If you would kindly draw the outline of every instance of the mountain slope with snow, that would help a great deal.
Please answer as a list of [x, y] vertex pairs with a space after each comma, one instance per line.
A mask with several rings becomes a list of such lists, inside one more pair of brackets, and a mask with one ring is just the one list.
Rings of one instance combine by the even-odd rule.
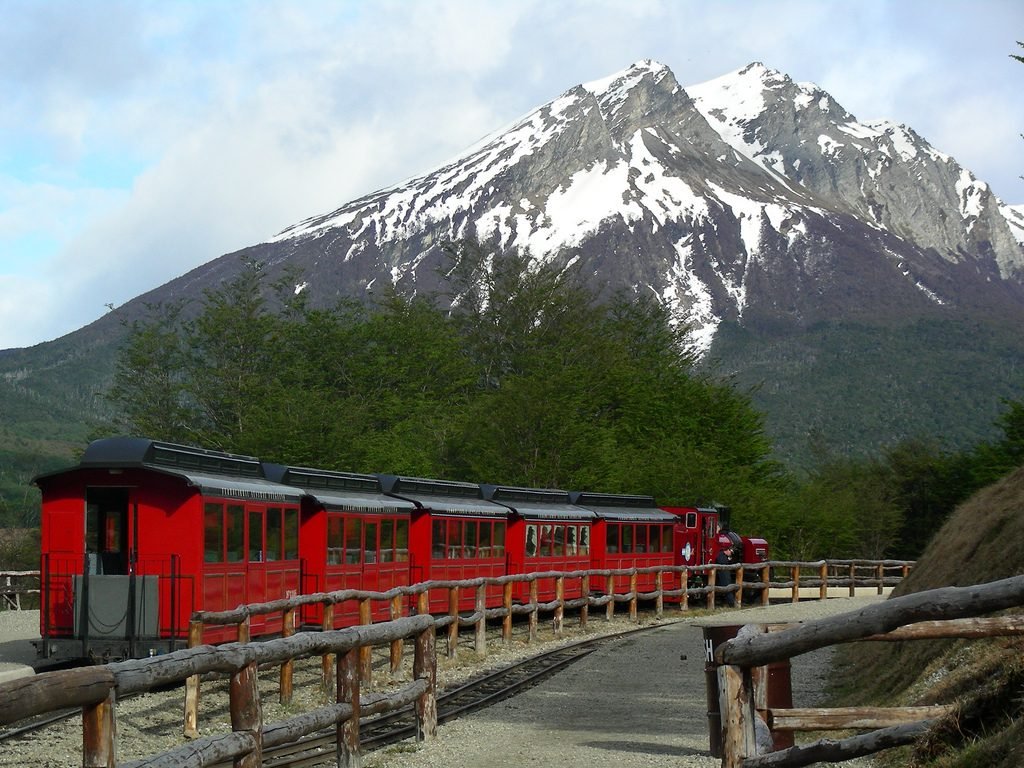
[[[860, 121], [824, 90], [756, 63], [708, 82], [683, 88], [670, 68], [646, 59], [610, 76], [573, 87], [437, 168], [298, 223], [271, 240], [212, 260], [61, 340], [0, 356], [0, 384], [17, 379], [20, 393], [43, 402], [66, 380], [69, 397], [102, 391], [123, 328], [154, 303], [201, 300], [204, 289], [235, 276], [243, 259], [263, 262], [268, 285], [295, 275], [311, 306], [333, 306], [341, 296], [370, 300], [384, 290], [448, 296], [452, 241], [473, 239], [492, 252], [518, 249], [576, 272], [606, 294], [622, 291], [659, 298], [691, 329], [691, 339], [705, 361], [750, 390], [785, 458], [827, 446], [841, 454], [871, 451], [897, 438], [924, 433], [963, 445], [986, 435], [1002, 398], [1024, 395], [1018, 371], [1024, 368], [1024, 208], [1003, 205], [984, 183], [906, 126], [886, 121]], [[27, 384], [36, 376], [47, 394]]]

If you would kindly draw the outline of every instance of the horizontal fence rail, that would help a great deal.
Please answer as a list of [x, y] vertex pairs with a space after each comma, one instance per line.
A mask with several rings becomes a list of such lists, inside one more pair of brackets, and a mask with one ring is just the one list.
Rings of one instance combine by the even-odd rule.
[[[437, 736], [435, 626], [430, 616], [416, 616], [373, 626], [301, 634], [258, 643], [234, 643], [221, 646], [201, 646], [156, 657], [40, 674], [0, 684], [0, 725], [56, 710], [80, 706], [83, 710], [83, 766], [116, 766], [116, 699], [182, 681], [191, 676], [214, 673], [229, 675], [232, 733], [200, 738], [159, 755], [123, 764], [125, 768], [199, 768], [230, 759], [239, 768], [260, 766], [264, 747], [278, 746], [331, 726], [337, 727], [337, 765], [347, 767], [360, 765], [359, 716], [395, 710], [415, 703], [418, 735], [422, 740]], [[337, 654], [338, 662], [336, 703], [273, 725], [263, 724], [257, 673], [258, 666], [311, 657], [325, 653]], [[400, 640], [415, 639], [413, 681], [398, 692], [362, 704], [357, 668], [361, 651]]]
[[[527, 617], [527, 643], [536, 641], [540, 614], [551, 614], [552, 632], [562, 634], [565, 610], [578, 610], [579, 627], [587, 627], [591, 609], [604, 608], [606, 621], [614, 617], [617, 604], [626, 604], [630, 619], [637, 620], [639, 602], [653, 602], [656, 615], [663, 616], [665, 599], [678, 599], [678, 610], [688, 611], [691, 597], [703, 599], [704, 608], [713, 609], [722, 604], [720, 598], [732, 595], [737, 608], [744, 604], [744, 592], [757, 593], [756, 604], [768, 605], [771, 590], [784, 590], [794, 603], [809, 591], [808, 599], [826, 599], [839, 589], [852, 596], [857, 588], [875, 589], [878, 594], [902, 580], [913, 565], [912, 561], [825, 560], [809, 562], [775, 561], [729, 565], [677, 566], [537, 572], [456, 581], [434, 580], [380, 592], [349, 590], [309, 594], [243, 606], [227, 611], [194, 613], [189, 630], [189, 647], [203, 644], [203, 626], [235, 626], [239, 643], [249, 641], [252, 617], [280, 614], [284, 637], [295, 633], [299, 613], [305, 606], [322, 608], [322, 629], [333, 628], [336, 605], [353, 601], [358, 603], [359, 624], [370, 625], [374, 602], [387, 604], [391, 620], [408, 613], [429, 614], [430, 592], [447, 592], [447, 614], [435, 618], [436, 631], [445, 631], [447, 658], [457, 658], [459, 628], [474, 627], [474, 651], [480, 659], [487, 657], [486, 622], [502, 620], [501, 644], [512, 643], [514, 616]], [[200, 679], [195, 675], [187, 681], [183, 732], [192, 739], [199, 735]], [[281, 704], [291, 703], [293, 692], [293, 663], [289, 659], [281, 664], [279, 694]], [[322, 657], [321, 685], [330, 691], [334, 674], [334, 660], [330, 653]], [[361, 682], [368, 687], [373, 682], [370, 649], [364, 649], [360, 658]], [[390, 649], [390, 676], [397, 676], [403, 653], [402, 640], [395, 640]], [[487, 587], [502, 589], [502, 606], [486, 608]], [[474, 612], [459, 612], [460, 594], [474, 593]], [[528, 586], [529, 598], [525, 603], [513, 602], [513, 589], [516, 584]], [[553, 600], [539, 601], [540, 582], [553, 582]], [[581, 597], [565, 599], [568, 584], [579, 585], [571, 591]], [[638, 589], [641, 580], [654, 585], [647, 592]], [[600, 579], [604, 589], [595, 592], [590, 585]], [[786, 579], [773, 582], [773, 574]]]
[[[765, 704], [766, 666], [821, 648], [852, 641], [885, 641], [946, 638], [976, 638], [1024, 634], [1024, 616], [982, 617], [989, 613], [1024, 606], [1024, 575], [971, 587], [950, 587], [893, 598], [852, 612], [788, 627], [748, 624], [732, 639], [719, 646], [715, 653], [721, 722], [722, 768], [797, 767], [824, 761], [842, 761], [915, 741], [941, 717], [955, 716], [955, 707], [945, 706], [892, 708], [772, 709]], [[825, 740], [771, 752], [758, 747], [757, 731], [766, 727], [773, 730], [815, 730], [876, 729], [871, 732], [839, 740]]]
[[0, 571], [0, 610], [21, 610], [25, 607], [35, 608], [38, 604], [38, 598], [32, 598], [23, 606], [22, 600], [23, 596], [40, 595], [40, 571], [35, 570], [27, 571]]
[[[304, 595], [216, 612], [195, 612], [189, 626], [189, 648], [162, 655], [73, 670], [45, 673], [0, 684], [0, 725], [68, 707], [83, 707], [83, 766], [116, 766], [116, 699], [185, 680], [184, 735], [191, 740], [170, 752], [123, 764], [132, 768], [174, 766], [197, 767], [232, 760], [236, 766], [258, 766], [263, 747], [278, 746], [333, 725], [338, 728], [338, 766], [359, 766], [358, 717], [416, 704], [420, 739], [436, 736], [436, 633], [446, 631], [448, 657], [456, 657], [459, 628], [473, 627], [475, 654], [487, 656], [486, 622], [501, 620], [500, 642], [511, 643], [514, 616], [527, 617], [527, 642], [536, 641], [540, 613], [550, 614], [553, 633], [562, 634], [565, 610], [577, 610], [580, 627], [586, 627], [591, 609], [604, 608], [605, 619], [613, 619], [617, 605], [625, 605], [631, 619], [638, 620], [638, 602], [654, 602], [656, 615], [663, 615], [665, 599], [678, 601], [678, 611], [689, 611], [691, 597], [707, 608], [720, 607], [722, 596], [734, 594], [736, 605], [743, 605], [745, 592], [758, 604], [768, 604], [770, 590], [784, 590], [787, 599], [825, 599], [840, 590], [883, 589], [899, 582], [914, 563], [903, 561], [787, 561], [737, 565], [667, 566], [521, 574], [456, 581], [430, 581], [380, 592], [349, 590]], [[291, 701], [294, 661], [321, 656], [323, 690], [336, 694], [337, 702], [278, 724], [263, 724], [255, 673], [259, 665], [280, 665], [280, 702]], [[201, 737], [198, 723], [200, 677], [212, 673], [229, 676], [232, 733]], [[391, 695], [359, 696], [372, 682], [372, 650], [389, 646], [391, 678], [399, 677], [406, 642], [414, 640], [413, 682]], [[281, 615], [281, 637], [249, 643], [251, 619], [272, 614]], [[237, 642], [216, 646], [202, 644], [203, 626], [236, 626]], [[335, 630], [335, 606], [352, 601], [358, 604], [359, 625]], [[297, 632], [300, 611], [314, 605], [322, 612], [321, 627], [315, 631]], [[431, 592], [447, 592], [448, 612], [430, 616]], [[388, 606], [389, 621], [372, 623], [372, 605], [383, 601]], [[487, 608], [488, 588], [501, 588], [501, 606]], [[474, 610], [460, 613], [460, 594], [473, 594]], [[529, 596], [525, 603], [513, 601], [516, 585]], [[542, 581], [553, 599], [540, 601]]]

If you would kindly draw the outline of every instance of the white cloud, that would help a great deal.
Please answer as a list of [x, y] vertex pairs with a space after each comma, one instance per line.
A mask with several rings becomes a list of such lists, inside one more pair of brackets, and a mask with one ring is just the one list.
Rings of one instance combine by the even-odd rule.
[[[669, 64], [682, 84], [698, 83], [759, 60], [796, 78], [815, 81], [860, 118], [887, 117], [910, 125], [944, 151], [959, 158], [1010, 203], [1023, 199], [1024, 107], [1017, 98], [1024, 68], [1007, 58], [1017, 50], [1013, 30], [1024, 28], [1024, 11], [1015, 2], [962, 5], [936, 15], [925, 0], [897, 0], [844, 7], [807, 0], [705, 3], [701, 0], [522, 0], [443, 0], [354, 2], [242, 0], [228, 5], [171, 1], [150, 5], [99, 0], [88, 4], [54, 0], [13, 0], [5, 4], [0, 40], [6, 62], [0, 74], [0, 227], [1, 347], [29, 344], [73, 330], [101, 315], [107, 302], [119, 304], [219, 255], [264, 240], [288, 225], [435, 166], [497, 128], [574, 85], [610, 74], [643, 57]], [[39, 262], [34, 274], [15, 264], [30, 258]], [[40, 254], [38, 244], [49, 240], [53, 251]], [[36, 252], [24, 249], [35, 233]]]

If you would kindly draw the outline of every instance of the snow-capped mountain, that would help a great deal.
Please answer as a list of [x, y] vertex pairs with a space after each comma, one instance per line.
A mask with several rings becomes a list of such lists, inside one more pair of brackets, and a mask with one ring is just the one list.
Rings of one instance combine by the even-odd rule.
[[[268, 286], [296, 273], [311, 306], [334, 306], [339, 297], [364, 297], [390, 285], [408, 293], [449, 293], [443, 277], [452, 266], [445, 244], [462, 238], [475, 239], [492, 252], [515, 248], [576, 270], [602, 290], [658, 297], [688, 323], [703, 364], [749, 390], [781, 457], [812, 465], [823, 456], [871, 452], [905, 436], [927, 435], [961, 447], [989, 437], [1003, 399], [1023, 397], [1024, 335], [1024, 206], [1005, 206], [981, 180], [904, 125], [859, 121], [826, 92], [756, 63], [709, 82], [683, 89], [667, 66], [644, 60], [615, 75], [573, 87], [436, 169], [292, 226], [272, 240], [218, 258], [126, 304], [94, 323], [54, 342], [0, 356], [0, 373], [19, 383], [19, 394], [87, 419], [80, 403], [106, 389], [125, 324], [148, 314], [152, 304], [203, 299], [203, 291], [237, 274], [244, 259], [263, 263]], [[29, 420], [24, 433], [35, 435], [37, 425]]]
[[1024, 232], [1022, 213], [1001, 204], [986, 184], [905, 126], [885, 122], [861, 123], [817, 86], [797, 82], [758, 63], [712, 81], [684, 89], [665, 65], [643, 60], [613, 76], [576, 86], [439, 168], [297, 224], [252, 250], [255, 258], [302, 269], [313, 301], [368, 292], [386, 282], [412, 292], [438, 289], [445, 242], [469, 237], [492, 249], [524, 248], [539, 258], [576, 266], [601, 285], [658, 296], [695, 327], [695, 343], [707, 349], [720, 322], [809, 324], [828, 318], [936, 306], [1023, 304], [1024, 251], [1010, 226]]

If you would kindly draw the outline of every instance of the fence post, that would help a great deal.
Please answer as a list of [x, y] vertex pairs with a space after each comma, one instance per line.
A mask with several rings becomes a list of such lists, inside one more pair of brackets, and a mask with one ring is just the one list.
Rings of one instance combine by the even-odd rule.
[[580, 628], [583, 629], [587, 628], [590, 600], [590, 575], [587, 573], [582, 576], [581, 583], [581, 595], [585, 600], [580, 609]]
[[451, 620], [448, 626], [447, 637], [447, 657], [450, 659], [455, 659], [457, 655], [457, 650], [459, 627], [459, 614], [458, 610], [459, 602], [459, 586], [453, 586], [449, 588], [449, 609], [448, 613]]
[[735, 584], [737, 588], [735, 595], [734, 603], [737, 608], [742, 608], [743, 602], [744, 569], [741, 567], [736, 570]]
[[713, 566], [707, 573], [707, 585], [708, 591], [706, 595], [706, 605], [707, 609], [711, 610], [715, 608], [715, 604], [717, 583], [717, 569]]
[[655, 575], [655, 595], [656, 593], [655, 609], [656, 617], [660, 618], [663, 614], [663, 602], [664, 598], [663, 593], [663, 572], [659, 570]]
[[[198, 710], [200, 694], [200, 675], [191, 675], [186, 680], [183, 733], [184, 737], [190, 739], [199, 737], [198, 722]], [[202, 622], [192, 619], [189, 626], [188, 648], [193, 648], [202, 645], [203, 626]]]
[[[393, 641], [390, 645], [390, 676], [392, 680], [396, 680], [401, 679], [402, 659], [404, 652], [404, 640], [400, 638]], [[390, 606], [390, 619], [394, 621], [401, 618], [402, 610], [402, 597], [400, 593], [392, 598]]]
[[819, 568], [820, 583], [819, 588], [819, 600], [827, 600], [828, 596], [828, 563], [823, 561]]
[[[291, 703], [293, 696], [293, 683], [294, 661], [291, 657], [282, 662], [280, 670], [280, 683], [279, 700], [282, 705]], [[295, 621], [296, 611], [295, 607], [290, 607], [282, 613], [282, 636], [287, 638], [295, 635]]]
[[425, 679], [429, 682], [427, 691], [416, 700], [416, 737], [418, 741], [432, 740], [437, 737], [436, 664], [436, 655], [435, 646], [436, 642], [434, 626], [432, 625], [416, 636], [413, 670], [414, 680]]
[[877, 566], [877, 577], [878, 581], [877, 592], [878, 595], [882, 595], [884, 591], [884, 566], [881, 562]]
[[751, 677], [749, 669], [723, 664], [717, 670], [719, 689], [719, 696], [722, 721], [722, 745], [723, 751], [722, 768], [741, 768], [744, 758], [756, 756], [753, 701], [751, 690]]
[[607, 588], [607, 593], [609, 600], [606, 606], [606, 620], [611, 621], [614, 615], [615, 609], [615, 575], [610, 573], [607, 578], [606, 582]]
[[[326, 695], [330, 695], [334, 693], [335, 678], [334, 671], [335, 653], [323, 653], [321, 662], [322, 672], [321, 681], [322, 689]], [[323, 613], [321, 629], [326, 632], [333, 630], [334, 620], [334, 603], [326, 603], [323, 608]]]
[[479, 657], [483, 658], [487, 656], [486, 633], [486, 583], [481, 583], [476, 590], [475, 612], [479, 613], [479, 617], [476, 623], [475, 630], [475, 650]]
[[688, 593], [689, 587], [688, 581], [689, 569], [685, 565], [680, 573], [680, 586], [681, 590], [680, 599], [680, 611], [688, 611], [689, 607], [689, 597]]
[[232, 731], [244, 731], [252, 734], [255, 741], [254, 751], [234, 759], [234, 768], [259, 768], [262, 763], [262, 710], [258, 687], [258, 666], [256, 662], [252, 662], [231, 674], [229, 690], [229, 702]]
[[793, 586], [792, 584], [791, 603], [798, 603], [800, 599], [800, 565], [793, 565], [791, 567], [791, 571]]
[[530, 611], [528, 615], [528, 643], [536, 642], [537, 638], [538, 616], [539, 611], [538, 606], [538, 586], [535, 578], [531, 578], [529, 585], [529, 591]]
[[115, 688], [111, 688], [103, 701], [83, 708], [82, 712], [83, 734], [83, 768], [115, 768], [116, 759]]
[[237, 624], [237, 642], [242, 643], [249, 643], [251, 639], [251, 617], [247, 614], [243, 620]]
[[[368, 687], [372, 686], [372, 646], [367, 645], [359, 649], [360, 669], [360, 676], [362, 684]], [[372, 625], [371, 602], [368, 598], [362, 598], [359, 603], [359, 623], [364, 626], [368, 626]]]
[[506, 582], [503, 586], [503, 603], [504, 613], [502, 625], [502, 644], [507, 645], [512, 643], [513, 627], [512, 601], [513, 587], [512, 582]]
[[561, 636], [563, 630], [564, 610], [564, 576], [560, 575], [555, 579], [555, 597], [557, 604], [554, 611], [553, 620], [553, 631], [556, 636]]
[[761, 592], [761, 606], [768, 606], [770, 602], [770, 568], [767, 564], [763, 564], [761, 571], [761, 582], [763, 585]]
[[359, 741], [361, 648], [353, 648], [339, 658], [337, 676], [337, 702], [351, 705], [351, 716], [337, 725], [336, 733], [337, 745], [337, 763], [340, 768], [361, 768], [361, 758]]
[[635, 567], [633, 568], [630, 577], [630, 587], [629, 616], [630, 620], [634, 622], [638, 621], [638, 575]]
[[849, 579], [850, 577], [849, 594], [850, 597], [855, 597], [856, 593], [856, 563], [851, 561], [849, 568]]

